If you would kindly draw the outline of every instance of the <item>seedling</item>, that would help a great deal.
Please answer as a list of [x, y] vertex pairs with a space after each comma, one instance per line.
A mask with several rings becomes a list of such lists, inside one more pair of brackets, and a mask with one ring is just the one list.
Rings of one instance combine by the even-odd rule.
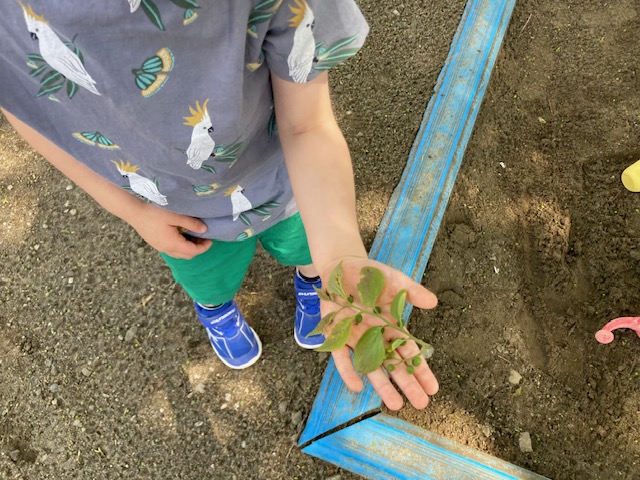
[[[332, 327], [323, 344], [315, 350], [322, 352], [331, 352], [346, 346], [353, 325], [359, 325], [365, 317], [374, 317], [382, 321], [383, 325], [374, 326], [365, 331], [354, 348], [354, 364], [357, 370], [363, 374], [371, 373], [382, 366], [390, 373], [403, 364], [409, 374], [413, 374], [424, 358], [430, 358], [434, 349], [428, 344], [412, 335], [407, 329], [402, 317], [405, 308], [407, 291], [403, 289], [396, 294], [389, 307], [389, 311], [384, 310], [385, 305], [378, 304], [378, 300], [383, 290], [385, 281], [383, 273], [375, 267], [365, 267], [361, 269], [361, 279], [357, 286], [358, 303], [352, 294], [345, 292], [343, 285], [343, 270], [341, 262], [332, 270], [325, 290], [315, 289], [321, 300], [335, 304], [339, 308], [324, 316], [316, 329], [309, 336], [322, 333], [330, 326]], [[396, 351], [411, 340], [415, 341], [421, 349], [418, 355], [402, 358]], [[403, 335], [386, 344], [383, 334], [386, 328], [399, 331]]]

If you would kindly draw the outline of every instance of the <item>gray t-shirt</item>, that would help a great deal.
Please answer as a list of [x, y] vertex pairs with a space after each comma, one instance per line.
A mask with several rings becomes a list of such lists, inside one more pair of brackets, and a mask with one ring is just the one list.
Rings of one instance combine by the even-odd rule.
[[270, 72], [293, 82], [306, 82], [357, 53], [369, 29], [354, 0], [80, 0], [58, 2], [35, 0], [29, 4], [6, 2], [0, 18], [0, 105], [106, 179], [157, 206], [202, 219], [209, 226], [205, 237], [229, 241], [247, 239], [297, 212], [283, 157], [273, 106]]

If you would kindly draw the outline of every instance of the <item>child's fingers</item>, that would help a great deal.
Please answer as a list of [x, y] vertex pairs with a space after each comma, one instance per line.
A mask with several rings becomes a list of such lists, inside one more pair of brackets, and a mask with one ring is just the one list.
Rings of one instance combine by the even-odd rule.
[[372, 386], [377, 393], [388, 408], [393, 411], [398, 410], [403, 407], [403, 399], [384, 372], [380, 368], [370, 373], [367, 376]]
[[346, 346], [333, 352], [332, 353], [336, 369], [346, 385], [351, 391], [358, 392], [362, 391], [363, 385], [362, 380], [356, 371], [353, 365], [349, 349]]
[[[428, 397], [436, 394], [439, 388], [438, 381], [425, 360], [421, 355], [420, 362], [417, 366], [412, 364], [414, 371], [413, 375], [408, 373], [404, 364], [399, 364], [395, 370], [391, 373], [391, 376], [405, 394], [415, 408], [425, 408], [428, 402]], [[410, 340], [404, 345], [395, 350], [400, 357], [405, 359], [414, 358], [420, 354], [420, 348], [415, 342]], [[385, 329], [388, 333], [388, 341], [404, 336], [395, 330]], [[412, 391], [417, 388], [420, 390], [415, 393]]]
[[423, 286], [415, 282], [411, 281], [412, 283], [407, 289], [407, 301], [418, 308], [431, 309], [437, 306], [438, 301], [436, 295], [434, 294]]
[[181, 227], [186, 230], [198, 233], [203, 233], [207, 231], [207, 228], [206, 224], [197, 218], [185, 215], [176, 214], [175, 226], [179, 228]]

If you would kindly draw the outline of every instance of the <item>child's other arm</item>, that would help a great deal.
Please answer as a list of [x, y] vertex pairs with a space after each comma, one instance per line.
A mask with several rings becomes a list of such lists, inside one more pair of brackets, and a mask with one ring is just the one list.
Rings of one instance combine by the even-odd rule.
[[[397, 270], [368, 259], [359, 231], [356, 214], [355, 190], [350, 156], [346, 142], [333, 114], [328, 87], [328, 75], [326, 71], [308, 84], [295, 84], [272, 75], [272, 79], [278, 128], [294, 193], [307, 233], [314, 264], [326, 284], [330, 272], [338, 262], [343, 262], [345, 290], [355, 291], [360, 278], [360, 269], [368, 265], [377, 267], [385, 273], [388, 303], [399, 290], [408, 289], [408, 301], [419, 308], [433, 308], [438, 301], [432, 293]], [[429, 397], [438, 391], [438, 382], [426, 363], [422, 361], [414, 376], [408, 374], [405, 369], [396, 369], [390, 375], [415, 408], [425, 408]], [[395, 410], [402, 406], [402, 398], [380, 369], [367, 376], [388, 407]], [[349, 351], [346, 347], [333, 353], [337, 369], [348, 387], [357, 392], [362, 388], [362, 383], [351, 362]], [[366, 329], [375, 322], [370, 318], [353, 330], [348, 345], [353, 348]], [[399, 352], [405, 357], [418, 354], [419, 348], [412, 342]]]
[[207, 250], [212, 243], [208, 240], [189, 241], [179, 234], [177, 227], [182, 227], [191, 231], [204, 232], [207, 228], [201, 221], [195, 218], [170, 212], [145, 202], [108, 181], [59, 148], [36, 131], [3, 109], [2, 112], [18, 133], [41, 155], [72, 181], [85, 191], [106, 210], [130, 224], [146, 242], [159, 251], [178, 258], [191, 258]]

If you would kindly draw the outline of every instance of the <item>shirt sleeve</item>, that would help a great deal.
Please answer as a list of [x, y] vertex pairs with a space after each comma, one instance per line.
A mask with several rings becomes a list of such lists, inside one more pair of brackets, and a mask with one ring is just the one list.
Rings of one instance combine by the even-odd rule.
[[322, 72], [342, 63], [357, 53], [362, 46], [368, 33], [369, 28], [359, 8], [353, 0], [282, 0], [281, 4], [269, 22], [262, 47], [267, 65], [271, 72], [283, 79], [298, 83], [304, 83], [310, 81]]

